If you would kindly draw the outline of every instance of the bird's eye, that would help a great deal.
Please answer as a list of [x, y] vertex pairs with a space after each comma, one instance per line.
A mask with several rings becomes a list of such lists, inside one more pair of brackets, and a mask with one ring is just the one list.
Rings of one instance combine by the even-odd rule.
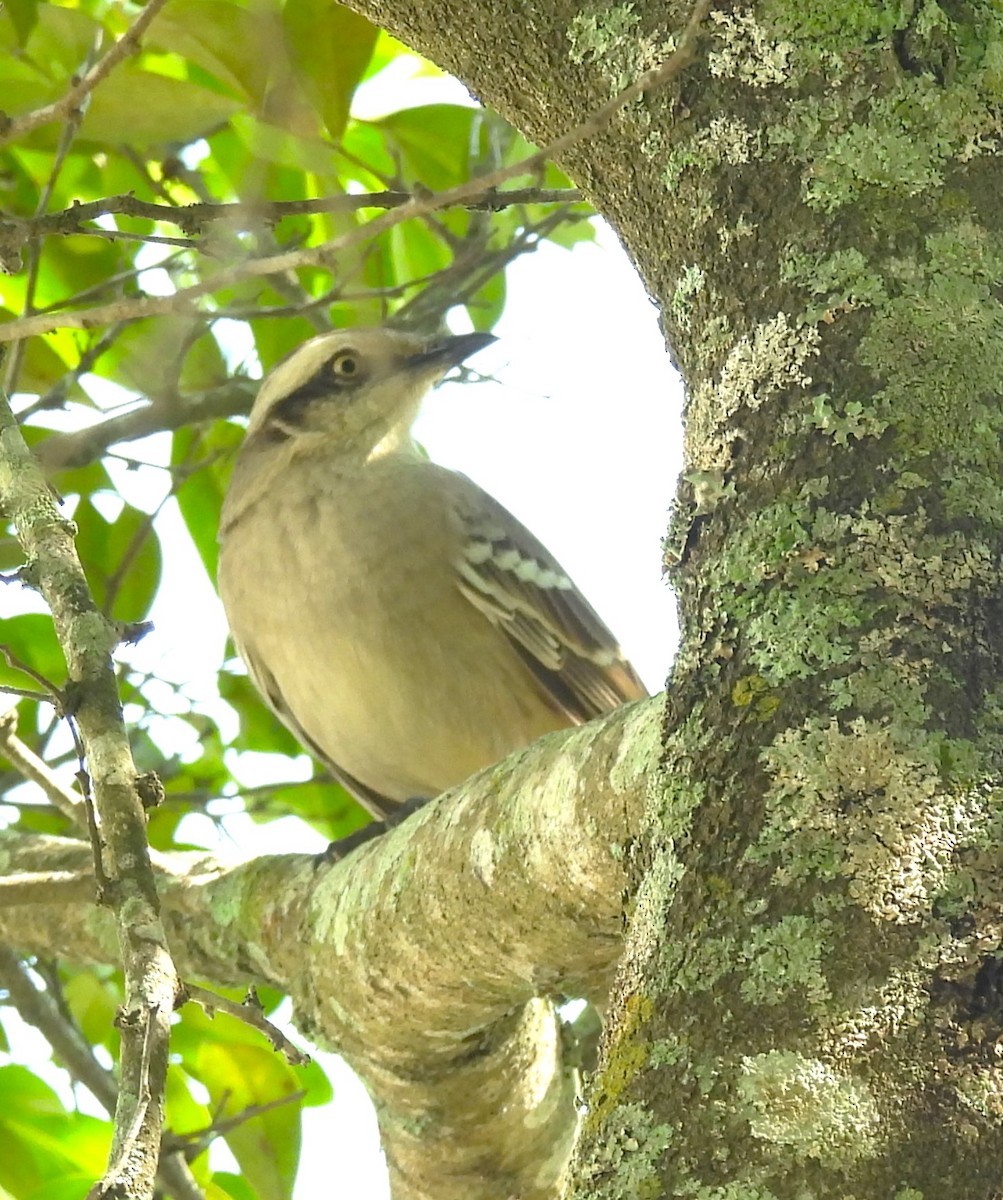
[[347, 381], [356, 377], [359, 373], [359, 360], [354, 351], [343, 351], [334, 356], [331, 362], [331, 372], [338, 381]]

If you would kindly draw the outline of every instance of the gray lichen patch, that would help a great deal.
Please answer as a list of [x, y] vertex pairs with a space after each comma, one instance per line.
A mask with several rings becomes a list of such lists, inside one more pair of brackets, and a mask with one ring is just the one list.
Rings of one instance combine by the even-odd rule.
[[717, 379], [697, 386], [691, 398], [686, 429], [686, 460], [696, 470], [725, 472], [731, 464], [731, 445], [740, 431], [740, 415], [743, 409], [755, 411], [772, 397], [788, 388], [804, 386], [812, 382], [804, 367], [817, 352], [820, 338], [816, 329], [807, 326], [797, 327], [783, 311], [735, 343], [725, 361]]
[[736, 1089], [746, 1110], [753, 1137], [793, 1151], [797, 1157], [813, 1159], [831, 1166], [847, 1164], [879, 1153], [881, 1126], [879, 1107], [865, 1082], [822, 1062], [793, 1051], [776, 1050], [745, 1058]]

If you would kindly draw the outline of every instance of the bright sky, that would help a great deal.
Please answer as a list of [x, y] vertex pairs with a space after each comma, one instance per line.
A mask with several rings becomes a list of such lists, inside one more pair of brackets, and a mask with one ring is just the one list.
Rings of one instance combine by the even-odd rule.
[[[472, 365], [499, 382], [465, 387], [445, 385], [431, 398], [416, 430], [433, 458], [469, 474], [519, 516], [552, 550], [613, 629], [651, 690], [662, 688], [675, 640], [674, 602], [661, 577], [661, 543], [680, 459], [680, 385], [666, 357], [654, 309], [611, 232], [603, 229], [599, 246], [581, 245], [571, 253], [547, 244], [509, 269], [507, 307], [497, 330], [500, 342], [478, 355]], [[226, 634], [222, 609], [170, 506], [159, 523], [166, 553], [165, 582], [152, 613], [155, 629], [130, 658], [135, 665], [185, 682], [191, 696], [211, 696]], [[332, 1160], [336, 1161], [341, 1193], [363, 1200], [387, 1195], [373, 1116], [360, 1086], [326, 1055], [335, 1085], [337, 1111], [306, 1109], [303, 1154], [296, 1195], [304, 1200], [330, 1188]], [[294, 821], [263, 829], [246, 820], [233, 820], [228, 831], [243, 854], [320, 848], [320, 840]], [[28, 1035], [15, 1038], [15, 1057], [38, 1067], [49, 1055]], [[160, 436], [127, 447], [138, 458], [164, 461], [166, 438]], [[198, 817], [185, 825], [184, 836], [214, 845], [212, 823]], [[149, 503], [150, 482], [121, 472], [128, 496]], [[285, 762], [277, 774], [288, 779], [293, 773]], [[298, 766], [303, 777], [311, 770], [305, 759]], [[333, 1129], [345, 1143], [332, 1147]]]

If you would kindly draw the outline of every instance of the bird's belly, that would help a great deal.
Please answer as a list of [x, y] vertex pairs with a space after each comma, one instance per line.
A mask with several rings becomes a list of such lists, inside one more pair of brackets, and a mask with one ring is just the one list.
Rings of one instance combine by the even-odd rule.
[[336, 576], [327, 568], [330, 558], [301, 543], [304, 525], [298, 521], [299, 534], [260, 556], [256, 601], [247, 604], [230, 594], [227, 605], [235, 638], [274, 679], [284, 705], [296, 722], [331, 762], [379, 794], [394, 800], [436, 795], [544, 733], [567, 725], [567, 719], [544, 701], [529, 673], [499, 633], [497, 662], [465, 661], [462, 639], [443, 640], [473, 617], [482, 621], [445, 572], [435, 594], [411, 592], [397, 570], [393, 545], [378, 561], [368, 563], [365, 576]]

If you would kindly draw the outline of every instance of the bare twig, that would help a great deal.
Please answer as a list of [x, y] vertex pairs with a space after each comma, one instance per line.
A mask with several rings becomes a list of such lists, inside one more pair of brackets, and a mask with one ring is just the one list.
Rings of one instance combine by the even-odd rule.
[[28, 407], [19, 411], [19, 420], [23, 421], [28, 416], [38, 411], [62, 407], [66, 402], [70, 388], [92, 369], [96, 362], [114, 343], [128, 326], [125, 322], [112, 325], [98, 338], [80, 354], [79, 360], [73, 368], [58, 379], [48, 391], [40, 396]]
[[43, 690], [43, 698], [54, 705], [61, 714], [64, 708], [64, 696], [58, 686], [21, 659], [11, 647], [5, 644], [0, 644], [0, 652], [10, 667], [32, 678]]
[[[413, 192], [390, 189], [376, 193], [348, 194], [302, 200], [280, 201], [262, 201], [176, 205], [143, 201], [130, 193], [74, 205], [58, 212], [41, 214], [28, 218], [5, 216], [1, 221], [22, 237], [85, 232], [113, 237], [146, 236], [89, 227], [89, 222], [111, 215], [119, 215], [174, 225], [191, 235], [207, 224], [221, 221], [236, 230], [276, 223], [289, 216], [351, 213], [368, 209], [392, 210], [413, 201]], [[467, 209], [494, 212], [516, 205], [543, 205], [575, 203], [584, 199], [580, 190], [571, 188], [544, 189], [531, 187], [502, 191], [492, 191], [471, 198], [459, 205]], [[191, 244], [175, 239], [150, 237], [171, 244]]]
[[65, 327], [86, 328], [111, 321], [163, 314], [182, 310], [201, 297], [245, 279], [266, 276], [328, 261], [332, 255], [408, 220], [487, 195], [515, 177], [537, 173], [549, 159], [558, 156], [574, 144], [602, 130], [622, 108], [678, 75], [693, 57], [700, 26], [713, 0], [697, 0], [677, 50], [663, 63], [645, 73], [586, 120], [520, 162], [486, 174], [442, 192], [414, 194], [398, 208], [319, 245], [258, 258], [223, 269], [211, 277], [168, 296], [116, 301], [71, 312], [33, 316], [0, 325], [0, 341], [8, 341]]
[[148, 0], [128, 30], [109, 49], [95, 65], [91, 68], [57, 100], [50, 104], [17, 117], [10, 118], [0, 130], [0, 146], [19, 138], [48, 123], [65, 118], [85, 100], [99, 83], [121, 62], [138, 48], [140, 39], [167, 0]]
[[186, 425], [235, 415], [249, 410], [256, 388], [255, 381], [237, 376], [220, 387], [204, 393], [187, 396], [184, 404], [156, 402], [140, 406], [95, 425], [69, 434], [52, 434], [35, 448], [37, 456], [47, 469], [58, 469], [85, 464], [98, 457], [110, 445], [140, 438], [157, 431], [178, 429]]
[[0, 715], [0, 756], [6, 758], [20, 775], [39, 786], [53, 805], [80, 828], [86, 827], [82, 800], [62, 783], [42, 759], [37, 756], [16, 734], [17, 720], [15, 711]]
[[252, 987], [241, 1004], [199, 986], [186, 983], [185, 990], [189, 999], [199, 1004], [211, 1016], [216, 1011], [223, 1012], [261, 1032], [275, 1049], [282, 1052], [289, 1063], [299, 1066], [306, 1066], [312, 1061], [309, 1055], [297, 1047], [271, 1022], [266, 1018], [256, 992]]
[[[268, 1112], [299, 1101], [306, 1095], [306, 1091], [297, 1091], [262, 1104], [250, 1105], [228, 1118], [216, 1117], [209, 1126], [181, 1134], [169, 1134], [165, 1139], [165, 1146], [172, 1148], [195, 1146], [199, 1152], [218, 1137], [223, 1136], [251, 1120]], [[189, 1153], [187, 1157], [194, 1157]]]
[[[253, 399], [256, 382], [235, 377], [218, 389], [179, 398], [171, 394], [79, 430], [52, 433], [34, 448], [46, 469], [57, 470], [94, 461], [113, 444], [206, 421], [247, 413]], [[395, 313], [394, 322], [411, 327], [436, 323], [445, 307], [466, 301], [492, 276], [520, 255], [531, 252], [554, 228], [569, 217], [562, 208], [551, 211], [497, 250], [487, 251], [478, 244], [469, 255], [462, 247], [455, 261], [441, 271], [396, 287], [364, 293], [364, 298], [380, 295], [399, 295], [414, 290], [413, 298]], [[281, 310], [258, 308], [252, 314], [244, 310], [226, 309], [215, 315], [239, 319], [249, 316], [280, 315]], [[337, 289], [319, 301], [310, 301], [308, 305], [287, 307], [285, 312], [301, 314], [305, 308], [350, 297]]]

